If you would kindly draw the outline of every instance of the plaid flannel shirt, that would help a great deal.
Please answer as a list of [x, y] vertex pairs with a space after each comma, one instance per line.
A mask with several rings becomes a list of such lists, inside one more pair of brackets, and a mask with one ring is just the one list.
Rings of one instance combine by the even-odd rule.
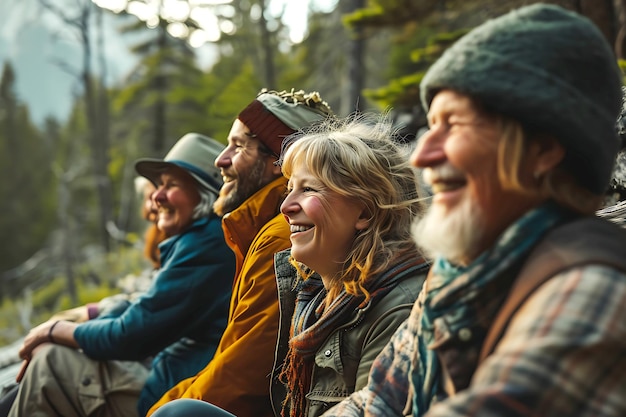
[[[605, 266], [589, 265], [567, 271], [554, 277], [536, 291], [518, 312], [510, 324], [505, 335], [492, 355], [479, 365], [468, 388], [431, 406], [426, 416], [546, 416], [626, 416], [626, 274]], [[419, 308], [417, 303], [409, 318], [398, 330], [372, 366], [368, 386], [326, 412], [323, 417], [346, 416], [403, 416], [409, 394], [411, 363], [415, 362], [417, 329]]]

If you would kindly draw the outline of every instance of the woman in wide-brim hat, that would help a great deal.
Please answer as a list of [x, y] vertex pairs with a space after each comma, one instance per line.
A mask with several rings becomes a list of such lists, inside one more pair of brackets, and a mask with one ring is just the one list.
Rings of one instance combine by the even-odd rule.
[[[170, 388], [183, 379], [195, 375], [213, 356], [226, 323], [235, 263], [233, 254], [224, 241], [220, 217], [214, 214], [212, 207], [221, 186], [221, 177], [213, 162], [224, 146], [214, 140], [191, 132], [178, 141], [164, 159], [139, 159], [135, 165], [137, 172], [155, 184], [156, 190], [152, 198], [158, 209], [157, 225], [168, 237], [159, 245], [161, 265], [149, 290], [126, 308], [79, 324], [66, 321], [48, 321], [30, 331], [19, 353], [25, 364], [18, 395], [9, 416], [45, 415], [142, 415]], [[42, 392], [54, 392], [54, 395], [41, 395]], [[150, 358], [149, 367], [144, 361]]]

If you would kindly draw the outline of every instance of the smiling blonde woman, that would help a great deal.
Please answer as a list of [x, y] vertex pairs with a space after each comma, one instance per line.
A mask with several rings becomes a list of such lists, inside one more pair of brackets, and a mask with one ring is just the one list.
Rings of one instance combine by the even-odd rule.
[[[383, 115], [362, 115], [324, 124], [290, 139], [284, 143], [285, 150], [281, 160], [283, 174], [289, 179], [287, 197], [280, 208], [291, 228], [291, 250], [276, 255], [275, 259], [283, 320], [291, 319], [290, 327], [284, 321], [278, 348], [276, 368], [286, 391], [282, 402], [282, 414], [294, 417], [315, 417], [356, 390], [365, 386], [371, 364], [395, 331], [407, 317], [421, 287], [428, 265], [420, 255], [410, 233], [412, 222], [423, 212], [415, 172], [408, 164], [405, 152], [393, 141], [394, 131]], [[278, 409], [281, 389], [275, 384], [273, 398]], [[295, 307], [289, 298], [295, 295]], [[287, 328], [290, 340], [286, 344]], [[289, 292], [295, 285], [297, 292]]]

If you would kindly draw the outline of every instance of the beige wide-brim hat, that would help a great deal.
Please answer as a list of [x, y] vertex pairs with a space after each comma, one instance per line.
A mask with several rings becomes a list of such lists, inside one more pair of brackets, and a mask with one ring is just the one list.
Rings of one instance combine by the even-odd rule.
[[180, 167], [189, 173], [199, 184], [217, 195], [223, 183], [219, 168], [214, 165], [215, 160], [225, 147], [223, 144], [209, 137], [196, 133], [189, 133], [180, 138], [177, 142], [162, 160], [154, 158], [140, 158], [135, 163], [135, 168], [138, 173], [148, 179], [156, 185], [160, 183], [160, 175], [166, 170], [174, 166]]

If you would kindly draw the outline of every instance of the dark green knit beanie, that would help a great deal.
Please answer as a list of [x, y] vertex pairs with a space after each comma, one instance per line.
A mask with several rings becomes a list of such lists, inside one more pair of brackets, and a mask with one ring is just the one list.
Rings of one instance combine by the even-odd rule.
[[471, 96], [490, 109], [518, 120], [529, 130], [554, 135], [566, 149], [565, 166], [581, 184], [595, 194], [602, 194], [608, 185], [619, 144], [615, 126], [621, 107], [621, 74], [610, 46], [596, 26], [587, 18], [554, 5], [536, 4], [515, 10], [498, 18], [490, 20], [471, 31], [450, 47], [428, 71], [421, 82], [421, 100], [427, 110], [436, 92], [449, 89]]

